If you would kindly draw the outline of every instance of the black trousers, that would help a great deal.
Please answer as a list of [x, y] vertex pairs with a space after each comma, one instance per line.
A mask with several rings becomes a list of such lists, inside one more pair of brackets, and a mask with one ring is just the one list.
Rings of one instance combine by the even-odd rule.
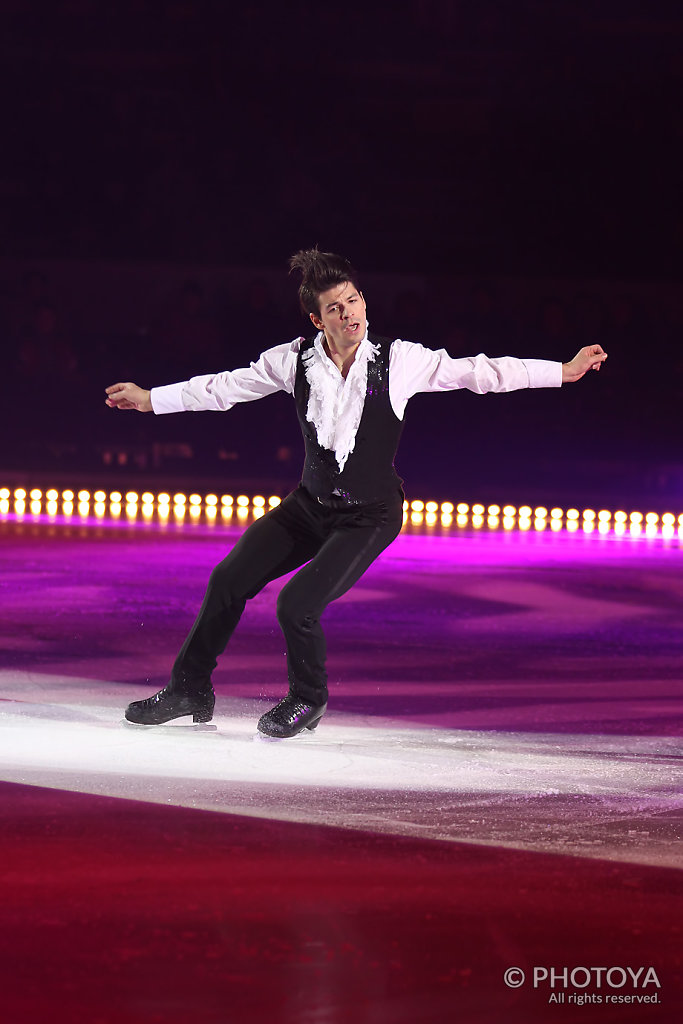
[[277, 616], [286, 641], [289, 692], [308, 703], [321, 704], [327, 702], [326, 645], [320, 619], [327, 605], [345, 593], [401, 531], [403, 495], [399, 490], [386, 501], [360, 506], [331, 507], [323, 505], [301, 486], [247, 529], [230, 552], [212, 571], [202, 607], [173, 667], [172, 681], [205, 681], [217, 665], [217, 658], [224, 650], [249, 600], [272, 580], [304, 566], [281, 590], [277, 605]]

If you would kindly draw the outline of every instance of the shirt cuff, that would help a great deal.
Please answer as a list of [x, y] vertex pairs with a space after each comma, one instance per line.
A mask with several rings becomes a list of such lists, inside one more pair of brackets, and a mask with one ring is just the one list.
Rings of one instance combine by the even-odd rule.
[[152, 388], [150, 394], [153, 411], [157, 415], [180, 412], [186, 411], [182, 401], [182, 392], [187, 382], [181, 382], [173, 384]]
[[523, 361], [528, 373], [530, 388], [555, 387], [560, 387], [562, 383], [562, 363], [553, 361], [534, 359], [524, 359]]

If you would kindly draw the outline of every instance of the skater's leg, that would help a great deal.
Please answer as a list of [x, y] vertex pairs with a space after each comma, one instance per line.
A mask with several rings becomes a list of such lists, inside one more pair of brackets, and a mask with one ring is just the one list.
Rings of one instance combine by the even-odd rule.
[[285, 737], [293, 735], [305, 728], [315, 728], [327, 703], [326, 646], [320, 618], [327, 605], [347, 591], [400, 532], [402, 521], [402, 506], [396, 503], [373, 524], [353, 526], [353, 513], [345, 513], [336, 517], [337, 526], [315, 556], [281, 591], [278, 602], [278, 616], [287, 644], [289, 694], [282, 702], [264, 716], [259, 723], [259, 730], [268, 734]]
[[289, 496], [283, 503], [250, 526], [227, 556], [212, 572], [201, 610], [175, 662], [169, 684], [152, 697], [131, 703], [126, 711], [126, 719], [137, 724], [157, 725], [192, 713], [195, 721], [211, 721], [215, 699], [210, 679], [217, 657], [224, 649], [242, 613], [246, 600], [260, 591], [268, 582], [296, 568], [314, 555], [322, 542], [322, 535], [316, 535], [315, 524], [302, 511], [294, 496]]
[[173, 678], [208, 678], [216, 665], [217, 658], [224, 650], [243, 612], [247, 599], [252, 598], [270, 582], [300, 566], [314, 556], [323, 540], [302, 520], [292, 495], [279, 506], [259, 519], [248, 528], [227, 556], [212, 571], [200, 611], [177, 657], [173, 671]]

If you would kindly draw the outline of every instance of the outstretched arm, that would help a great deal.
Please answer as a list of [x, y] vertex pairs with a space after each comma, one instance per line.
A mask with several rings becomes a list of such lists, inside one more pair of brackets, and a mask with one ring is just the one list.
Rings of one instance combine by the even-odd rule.
[[189, 380], [145, 390], [130, 382], [114, 384], [106, 389], [106, 404], [113, 408], [128, 409], [159, 414], [192, 411], [226, 411], [239, 402], [250, 402], [282, 390], [293, 395], [299, 347], [303, 339], [298, 338], [288, 344], [277, 346], [262, 353], [258, 360], [246, 368], [193, 377]]
[[601, 365], [607, 358], [607, 353], [605, 353], [601, 346], [596, 344], [582, 348], [572, 360], [562, 364], [562, 383], [573, 382], [580, 379], [589, 369], [599, 370]]
[[118, 383], [105, 389], [107, 395], [106, 404], [110, 407], [120, 409], [134, 409], [141, 412], [152, 412], [151, 391], [141, 388], [132, 382]]

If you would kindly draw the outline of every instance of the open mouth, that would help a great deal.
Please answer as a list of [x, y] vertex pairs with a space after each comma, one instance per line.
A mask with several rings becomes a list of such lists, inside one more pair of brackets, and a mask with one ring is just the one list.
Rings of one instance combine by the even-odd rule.
[[343, 330], [347, 333], [354, 333], [358, 330], [359, 326], [359, 324], [355, 323], [356, 324], [351, 324], [346, 326]]

